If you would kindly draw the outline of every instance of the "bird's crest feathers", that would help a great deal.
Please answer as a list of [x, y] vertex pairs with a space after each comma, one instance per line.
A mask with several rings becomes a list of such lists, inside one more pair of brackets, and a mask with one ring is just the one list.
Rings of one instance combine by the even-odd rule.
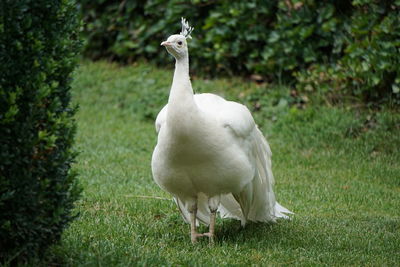
[[192, 27], [190, 27], [188, 21], [184, 18], [182, 17], [181, 19], [182, 29], [180, 33], [180, 35], [184, 36], [186, 38], [192, 39], [191, 34], [190, 36], [191, 32], [195, 29]]

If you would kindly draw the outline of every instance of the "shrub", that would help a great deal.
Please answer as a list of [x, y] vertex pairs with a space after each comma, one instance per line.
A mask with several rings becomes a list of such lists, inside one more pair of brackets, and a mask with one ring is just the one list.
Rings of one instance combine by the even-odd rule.
[[159, 43], [171, 34], [179, 31], [179, 18], [184, 15], [195, 28], [194, 39], [190, 41], [191, 65], [193, 70], [213, 75], [220, 73], [231, 75], [238, 74], [259, 74], [276, 83], [297, 84], [297, 89], [306, 92], [318, 90], [329, 96], [350, 94], [364, 100], [391, 99], [399, 99], [399, 67], [400, 53], [398, 49], [400, 0], [381, 1], [371, 0], [346, 0], [338, 1], [292, 0], [208, 1], [204, 0], [182, 1], [178, 0], [126, 1], [118, 2], [79, 0], [85, 23], [86, 44], [84, 53], [91, 58], [107, 57], [128, 62], [143, 57], [157, 63], [167, 60], [168, 54], [160, 52]]
[[340, 49], [336, 49], [340, 54], [335, 59], [328, 62], [321, 62], [317, 61], [293, 74], [298, 80], [297, 88], [306, 91], [328, 93], [330, 99], [335, 102], [348, 95], [362, 98], [365, 102], [376, 103], [381, 103], [388, 100], [391, 95], [396, 105], [400, 104], [400, 32], [400, 25], [399, 14], [400, 0], [396, 4], [391, 1], [376, 3], [372, 1], [353, 1], [353, 10], [348, 18], [341, 23], [340, 34], [335, 34], [335, 43], [340, 44]]
[[0, 261], [9, 262], [14, 259], [21, 259], [41, 252], [60, 238], [62, 231], [76, 215], [72, 213], [73, 204], [80, 194], [80, 188], [77, 183], [76, 174], [70, 169], [76, 154], [72, 147], [76, 125], [73, 118], [76, 108], [72, 107], [70, 91], [71, 73], [76, 65], [76, 57], [80, 43], [78, 39], [78, 23], [76, 6], [73, 1], [59, 0], [5, 0], [0, 3], [0, 184]]

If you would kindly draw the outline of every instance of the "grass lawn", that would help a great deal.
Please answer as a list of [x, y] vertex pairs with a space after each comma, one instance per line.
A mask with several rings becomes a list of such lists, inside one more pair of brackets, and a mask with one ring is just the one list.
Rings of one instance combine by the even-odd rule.
[[78, 131], [76, 141], [80, 153], [75, 168], [80, 174], [80, 180], [84, 188], [83, 195], [77, 206], [80, 216], [64, 233], [61, 242], [49, 250], [43, 265], [100, 266], [171, 265], [281, 265], [288, 264], [311, 265], [382, 265], [391, 266], [400, 264], [400, 115], [390, 110], [373, 111], [323, 107], [309, 107], [302, 110], [287, 106], [288, 92], [284, 89], [268, 90], [236, 79], [211, 81], [194, 79], [193, 84], [197, 92], [216, 92], [231, 99], [254, 105], [254, 96], [261, 91], [269, 93], [255, 105], [261, 110], [255, 113], [255, 118], [270, 142], [273, 153], [273, 169], [276, 180], [275, 190], [278, 202], [296, 213], [290, 221], [281, 221], [274, 225], [249, 223], [244, 229], [236, 220], [217, 220], [217, 243], [210, 248], [206, 238], [194, 246], [190, 243], [189, 226], [184, 223], [171, 197], [153, 182], [150, 165], [151, 154], [156, 142], [156, 133], [151, 119], [166, 101], [172, 77], [172, 69], [160, 70], [145, 64], [121, 68], [114, 64], [85, 62], [76, 72], [73, 87], [74, 101], [81, 106], [77, 115]]

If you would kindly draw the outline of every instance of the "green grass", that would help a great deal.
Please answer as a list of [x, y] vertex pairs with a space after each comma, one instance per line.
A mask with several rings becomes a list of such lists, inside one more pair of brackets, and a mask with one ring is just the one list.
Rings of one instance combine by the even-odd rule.
[[[324, 107], [309, 107], [302, 111], [286, 105], [289, 93], [285, 88], [268, 89], [269, 93], [260, 100], [261, 110], [255, 113], [256, 121], [260, 124], [270, 143], [273, 153], [273, 169], [276, 179], [275, 191], [279, 202], [296, 213], [290, 221], [281, 221], [275, 225], [251, 224], [242, 229], [238, 221], [217, 219], [217, 243], [210, 248], [206, 239], [194, 246], [190, 243], [189, 226], [183, 222], [177, 208], [168, 194], [162, 191], [152, 180], [150, 164], [151, 154], [156, 142], [156, 133], [151, 119], [166, 101], [172, 77], [172, 70], [159, 70], [145, 64], [123, 67], [106, 63], [93, 63], [85, 62], [76, 72], [73, 87], [74, 102], [79, 103], [77, 146], [81, 152], [74, 167], [80, 174], [80, 181], [84, 188], [83, 195], [76, 208], [80, 215], [63, 234], [61, 242], [49, 250], [41, 265], [98, 266], [174, 265], [281, 265], [291, 264], [308, 265], [398, 265], [400, 261], [400, 115], [390, 110], [376, 112]], [[197, 91], [215, 92], [245, 103], [251, 107], [255, 101], [253, 96], [267, 89], [236, 79], [211, 81], [195, 79], [193, 84]], [[151, 198], [156, 196], [168, 199]]]

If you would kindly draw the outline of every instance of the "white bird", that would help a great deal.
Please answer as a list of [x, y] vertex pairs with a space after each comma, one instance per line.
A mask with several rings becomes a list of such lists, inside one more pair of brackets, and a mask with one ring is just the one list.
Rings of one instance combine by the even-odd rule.
[[[274, 179], [271, 168], [271, 150], [249, 111], [244, 105], [226, 100], [219, 96], [207, 93], [194, 95], [189, 75], [189, 59], [186, 39], [190, 37], [192, 29], [182, 17], [182, 32], [171, 36], [165, 41], [161, 43], [176, 60], [174, 76], [167, 105], [158, 114], [155, 125], [158, 136], [158, 141], [152, 156], [152, 171], [155, 182], [164, 190], [172, 194], [186, 222], [190, 222], [191, 228], [191, 239], [194, 244], [199, 236], [208, 236], [213, 243], [214, 238], [216, 213], [218, 210], [222, 218], [234, 218], [240, 220], [244, 227], [246, 221], [265, 222], [275, 222], [277, 218], [289, 218], [283, 213], [292, 213], [277, 203], [273, 190]], [[209, 233], [197, 234], [196, 227], [199, 221], [209, 226]]]

